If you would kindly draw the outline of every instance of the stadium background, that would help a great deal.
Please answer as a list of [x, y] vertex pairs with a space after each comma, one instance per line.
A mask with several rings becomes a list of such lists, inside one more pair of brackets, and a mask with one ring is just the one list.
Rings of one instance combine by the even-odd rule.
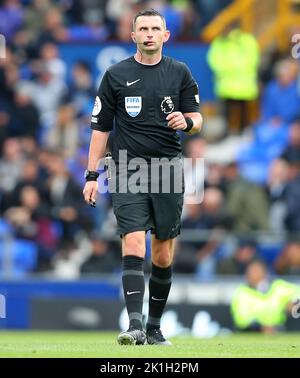
[[[187, 63], [199, 85], [202, 111], [205, 121], [201, 138], [184, 139], [186, 157], [205, 158], [205, 191], [203, 203], [197, 207], [185, 208], [182, 234], [177, 246], [174, 283], [164, 322], [168, 336], [191, 333], [196, 336], [207, 337], [230, 332], [232, 325], [229, 306], [234, 290], [244, 279], [244, 273], [248, 263], [257, 256], [266, 262], [272, 276], [285, 278], [299, 284], [300, 260], [300, 185], [296, 178], [300, 160], [300, 81], [298, 61], [292, 58], [292, 50], [298, 40], [291, 40], [299, 32], [299, 1], [282, 0], [258, 1], [202, 0], [146, 1], [124, 0], [32, 1], [4, 0], [0, 2], [0, 32], [6, 39], [5, 58], [0, 57], [0, 298], [0, 329], [31, 329], [115, 330], [125, 325], [120, 285], [119, 239], [115, 234], [115, 223], [108, 194], [99, 198], [96, 210], [85, 206], [81, 194], [90, 133], [89, 125], [97, 84], [107, 67], [134, 52], [129, 40], [132, 16], [141, 8], [154, 7], [164, 14], [172, 34], [171, 40], [165, 47], [165, 53]], [[237, 129], [230, 127], [223, 111], [223, 102], [215, 96], [213, 74], [207, 59], [210, 42], [233, 21], [237, 21], [243, 30], [252, 32], [260, 46], [260, 63], [258, 67], [259, 93], [251, 109], [252, 122]], [[242, 177], [242, 199], [234, 204], [236, 193], [230, 184], [237, 175]], [[287, 328], [300, 330], [300, 320], [289, 319]], [[280, 79], [287, 82], [280, 88]]]

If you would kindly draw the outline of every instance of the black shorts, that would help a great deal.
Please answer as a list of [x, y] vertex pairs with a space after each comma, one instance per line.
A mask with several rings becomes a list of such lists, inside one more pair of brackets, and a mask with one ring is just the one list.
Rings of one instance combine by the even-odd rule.
[[[164, 240], [175, 238], [180, 232], [180, 223], [183, 205], [184, 187], [183, 174], [182, 181], [176, 191], [171, 184], [170, 191], [164, 193], [161, 189], [159, 192], [152, 192], [150, 185], [146, 192], [133, 193], [129, 191], [122, 193], [115, 191], [112, 195], [113, 210], [117, 220], [118, 228], [118, 233], [122, 236], [128, 233], [136, 231], [150, 231], [155, 234], [157, 239]], [[160, 185], [165, 179], [164, 175], [159, 176]], [[182, 161], [178, 161], [178, 166], [182, 171]]]
[[136, 231], [146, 231], [150, 230], [155, 234], [157, 239], [164, 240], [175, 238], [180, 232], [180, 221], [183, 203], [183, 194], [174, 193], [166, 194], [136, 193], [138, 194], [126, 193], [115, 193], [112, 195], [113, 201], [113, 209], [117, 220], [118, 228], [118, 233], [122, 236], [128, 233]]

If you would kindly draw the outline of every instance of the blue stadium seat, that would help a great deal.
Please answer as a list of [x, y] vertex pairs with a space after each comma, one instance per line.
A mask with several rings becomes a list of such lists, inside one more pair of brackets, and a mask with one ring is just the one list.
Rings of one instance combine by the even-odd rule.
[[[14, 239], [7, 241], [1, 238], [0, 243], [0, 275], [10, 275], [14, 277], [21, 277], [29, 273], [34, 270], [37, 265], [37, 259], [38, 251], [37, 247], [35, 243], [31, 241], [19, 239]], [[11, 267], [9, 272], [4, 272], [4, 256], [6, 249], [10, 255], [11, 261]]]
[[0, 218], [0, 239], [1, 237], [2, 236], [8, 234], [11, 232], [11, 228], [10, 226], [4, 219]]
[[283, 249], [284, 245], [284, 243], [276, 242], [278, 243], [263, 243], [263, 242], [258, 245], [258, 251], [259, 255], [264, 261], [268, 266], [270, 268], [272, 268], [275, 261], [279, 256]]

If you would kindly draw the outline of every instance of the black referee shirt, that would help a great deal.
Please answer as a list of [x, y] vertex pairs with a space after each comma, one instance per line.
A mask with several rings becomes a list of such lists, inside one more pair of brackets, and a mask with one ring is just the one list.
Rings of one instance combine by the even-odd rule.
[[128, 159], [139, 157], [146, 159], [166, 157], [171, 158], [181, 155], [181, 145], [178, 133], [167, 126], [166, 116], [174, 111], [189, 112], [199, 112], [199, 100], [198, 87], [186, 65], [171, 58], [163, 56], [161, 61], [154, 65], [145, 65], [137, 62], [133, 56], [110, 67], [106, 72], [103, 78], [96, 98], [92, 116], [91, 125], [92, 129], [103, 131], [111, 131], [115, 123], [112, 139], [112, 146], [113, 158], [118, 162], [118, 150], [127, 150]]

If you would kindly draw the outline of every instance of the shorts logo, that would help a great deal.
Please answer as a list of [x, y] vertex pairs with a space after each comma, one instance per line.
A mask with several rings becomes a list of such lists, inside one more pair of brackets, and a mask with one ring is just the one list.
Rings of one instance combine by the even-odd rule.
[[92, 113], [93, 116], [97, 116], [100, 112], [102, 108], [102, 104], [100, 98], [97, 96], [95, 100], [94, 107]]
[[162, 102], [161, 103], [161, 109], [164, 114], [169, 114], [173, 112], [174, 108], [174, 104], [170, 96], [166, 96]]
[[128, 114], [132, 117], [136, 117], [140, 112], [142, 108], [142, 97], [140, 96], [136, 96], [138, 97], [125, 97], [125, 108]]

